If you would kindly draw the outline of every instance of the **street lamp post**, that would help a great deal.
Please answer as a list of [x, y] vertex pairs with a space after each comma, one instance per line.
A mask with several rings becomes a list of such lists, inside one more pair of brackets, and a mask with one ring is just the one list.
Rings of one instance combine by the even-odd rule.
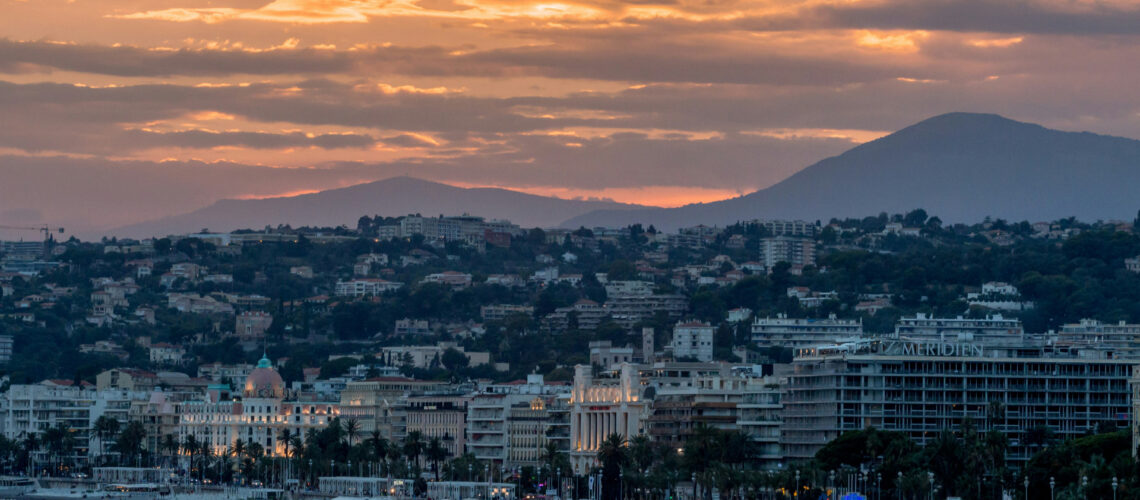
[[1055, 500], [1054, 487], [1055, 489], [1055, 481], [1054, 477], [1051, 476], [1049, 481], [1051, 500]]
[[800, 486], [800, 471], [796, 469], [795, 474], [795, 495], [794, 493], [795, 498], [799, 498]]
[[1028, 495], [1029, 480], [1028, 476], [1025, 476], [1023, 481], [1025, 494], [1024, 496], [1024, 500], [1028, 500], [1029, 496]]
[[896, 489], [899, 500], [902, 500], [902, 484], [903, 474], [900, 470], [897, 474]]
[[1087, 476], [1082, 476], [1081, 481], [1081, 489], [1082, 497], [1086, 499], [1087, 500], [1087, 484], [1088, 480]]
[[1117, 496], [1117, 492], [1118, 486], [1119, 484], [1118, 479], [1115, 475], [1112, 479], [1113, 499], [1116, 500]]
[[928, 471], [927, 475], [928, 479], [928, 483], [929, 495], [930, 500], [933, 500], [934, 496], [934, 476], [933, 472]]

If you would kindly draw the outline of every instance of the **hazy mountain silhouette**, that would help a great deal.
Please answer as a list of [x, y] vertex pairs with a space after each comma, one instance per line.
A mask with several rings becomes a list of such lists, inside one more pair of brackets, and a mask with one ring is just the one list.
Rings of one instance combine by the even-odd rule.
[[700, 224], [719, 225], [759, 218], [791, 218], [828, 221], [831, 217], [861, 217], [885, 212], [899, 213], [920, 207], [948, 222], [978, 222], [988, 215], [1013, 220], [1051, 220], [1072, 216], [1085, 220], [1110, 219], [1132, 220], [1140, 204], [1140, 141], [1087, 133], [1062, 132], [989, 114], [951, 113], [929, 119], [817, 163], [768, 188], [731, 200], [666, 209], [659, 208], [619, 211], [603, 210], [568, 219], [563, 226], [623, 226], [636, 222], [669, 229]]
[[389, 179], [306, 195], [250, 200], [221, 200], [207, 207], [185, 214], [134, 224], [110, 231], [113, 236], [145, 237], [194, 232], [207, 228], [211, 231], [227, 231], [246, 228], [257, 229], [268, 225], [289, 224], [293, 226], [334, 226], [343, 224], [353, 228], [361, 215], [401, 216], [416, 212], [426, 216], [473, 214], [489, 218], [504, 218], [526, 227], [553, 227], [570, 217], [601, 209], [626, 209], [643, 207], [606, 201], [582, 201], [539, 196], [497, 188], [464, 188], [408, 177], [396, 177]]

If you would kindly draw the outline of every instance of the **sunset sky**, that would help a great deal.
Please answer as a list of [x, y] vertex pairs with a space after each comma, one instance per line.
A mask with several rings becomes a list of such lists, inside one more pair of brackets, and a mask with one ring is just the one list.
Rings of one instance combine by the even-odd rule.
[[191, 210], [221, 199], [302, 193], [406, 174], [463, 186], [498, 186], [563, 197], [604, 197], [626, 202], [667, 205], [722, 199], [771, 185], [813, 162], [931, 116], [950, 111], [991, 112], [1056, 128], [1140, 137], [1140, 6], [1130, 1], [1038, 0], [634, 0], [0, 0], [0, 224], [55, 224], [95, 230]]

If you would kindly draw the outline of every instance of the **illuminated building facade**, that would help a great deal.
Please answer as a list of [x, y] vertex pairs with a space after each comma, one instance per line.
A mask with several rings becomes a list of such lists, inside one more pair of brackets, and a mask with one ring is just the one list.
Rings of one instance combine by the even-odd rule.
[[183, 443], [189, 435], [211, 447], [214, 453], [221, 454], [236, 441], [260, 444], [268, 456], [284, 456], [286, 445], [282, 436], [287, 429], [290, 435], [303, 435], [309, 429], [324, 429], [339, 413], [339, 405], [334, 402], [307, 402], [288, 397], [282, 377], [273, 369], [270, 361], [263, 357], [247, 378], [240, 396], [230, 393], [228, 386], [214, 385], [208, 389], [204, 400], [183, 403], [179, 428], [179, 438]]
[[588, 473], [590, 468], [596, 465], [596, 455], [604, 440], [613, 433], [628, 439], [643, 432], [649, 409], [640, 395], [641, 386], [638, 372], [631, 364], [622, 363], [616, 373], [616, 378], [595, 378], [589, 366], [579, 365], [575, 367], [574, 386], [570, 401], [571, 461], [576, 474]]

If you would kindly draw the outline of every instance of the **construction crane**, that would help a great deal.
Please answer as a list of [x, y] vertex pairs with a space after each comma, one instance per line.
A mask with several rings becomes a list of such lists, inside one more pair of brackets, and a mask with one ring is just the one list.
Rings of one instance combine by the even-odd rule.
[[65, 232], [64, 227], [52, 227], [47, 225], [37, 226], [18, 226], [0, 225], [0, 230], [18, 230], [39, 231], [43, 233], [45, 242], [52, 240], [52, 233], [57, 232], [61, 234]]

